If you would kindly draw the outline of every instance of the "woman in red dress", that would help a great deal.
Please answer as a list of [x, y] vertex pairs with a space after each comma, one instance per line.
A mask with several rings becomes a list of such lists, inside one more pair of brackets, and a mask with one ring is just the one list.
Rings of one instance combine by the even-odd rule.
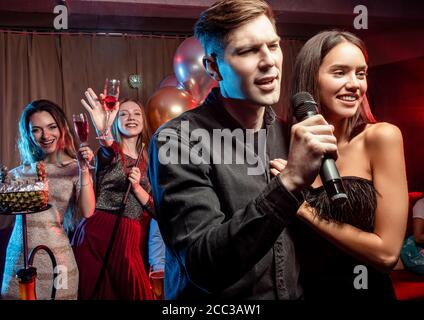
[[[150, 192], [150, 186], [146, 175], [147, 161], [146, 153], [143, 149], [142, 161], [136, 166], [136, 160], [139, 153], [148, 142], [148, 130], [146, 120], [142, 106], [135, 101], [125, 100], [115, 106], [110, 114], [109, 123], [105, 124], [106, 120], [105, 111], [97, 96], [92, 89], [88, 89], [85, 93], [88, 103], [82, 99], [82, 104], [90, 114], [98, 135], [101, 146], [97, 153], [96, 180], [96, 208], [93, 216], [81, 222], [73, 238], [73, 247], [80, 274], [79, 289], [79, 299], [109, 299], [140, 300], [153, 299], [148, 276], [148, 238], [153, 202]], [[128, 183], [132, 184], [131, 189], [125, 209], [121, 213], [120, 220], [104, 275], [99, 279], [113, 230]]]

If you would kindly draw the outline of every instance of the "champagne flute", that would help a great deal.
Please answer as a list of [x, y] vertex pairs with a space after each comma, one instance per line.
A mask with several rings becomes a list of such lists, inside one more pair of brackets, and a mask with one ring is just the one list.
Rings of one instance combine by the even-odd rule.
[[164, 270], [160, 270], [156, 271], [150, 271], [149, 275], [151, 286], [151, 288], [154, 294], [155, 298], [155, 300], [164, 300]]
[[101, 137], [98, 138], [106, 140], [110, 138], [108, 138], [109, 133], [109, 129], [108, 125], [109, 125], [110, 114], [111, 112], [114, 108], [117, 102], [119, 97], [120, 85], [120, 81], [116, 79], [110, 79], [106, 78], [105, 84], [104, 91], [105, 96], [103, 100], [103, 105], [106, 113], [105, 128], [105, 129]]
[[[89, 128], [87, 115], [85, 113], [82, 113], [78, 114], [73, 114], [72, 117], [74, 125], [75, 132], [76, 132], [80, 142], [80, 147], [84, 146], [88, 146], [88, 140]], [[86, 161], [87, 165], [89, 169], [93, 169], [94, 167], [90, 165], [88, 161]]]

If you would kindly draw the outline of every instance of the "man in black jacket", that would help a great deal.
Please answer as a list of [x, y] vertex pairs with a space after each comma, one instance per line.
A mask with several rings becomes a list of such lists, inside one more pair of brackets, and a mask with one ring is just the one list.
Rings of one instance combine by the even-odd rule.
[[[200, 39], [205, 50], [204, 64], [209, 74], [219, 82], [219, 88], [214, 89], [200, 107], [185, 113], [162, 126], [155, 134], [149, 147], [149, 175], [153, 190], [158, 221], [166, 246], [165, 299], [233, 298], [238, 299], [298, 299], [303, 296], [298, 280], [298, 266], [289, 227], [301, 203], [300, 190], [313, 182], [318, 173], [323, 155], [328, 152], [336, 152], [336, 142], [331, 128], [319, 114], [297, 124], [291, 130], [291, 141], [286, 125], [277, 118], [271, 107], [279, 101], [282, 64], [282, 54], [272, 12], [269, 6], [261, 0], [224, 0], [218, 2], [201, 14], [195, 28], [196, 37]], [[274, 178], [270, 172], [270, 160], [278, 158], [287, 159], [287, 167]]]

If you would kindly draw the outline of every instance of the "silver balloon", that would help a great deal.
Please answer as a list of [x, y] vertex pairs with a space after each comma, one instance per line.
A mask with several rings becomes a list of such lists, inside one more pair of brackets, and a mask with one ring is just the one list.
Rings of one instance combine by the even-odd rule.
[[189, 37], [182, 42], [175, 53], [173, 66], [176, 78], [199, 104], [202, 103], [213, 87], [217, 86], [217, 82], [209, 76], [204, 67], [202, 61], [204, 55], [204, 51], [199, 40], [193, 37]]

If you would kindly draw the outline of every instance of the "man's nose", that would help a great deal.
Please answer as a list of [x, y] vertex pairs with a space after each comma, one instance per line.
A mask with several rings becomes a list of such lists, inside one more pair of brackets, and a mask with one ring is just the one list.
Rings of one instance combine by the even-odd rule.
[[273, 55], [269, 49], [268, 46], [264, 45], [261, 49], [261, 56], [260, 67], [263, 68], [269, 68], [274, 66], [275, 64], [275, 60]]

